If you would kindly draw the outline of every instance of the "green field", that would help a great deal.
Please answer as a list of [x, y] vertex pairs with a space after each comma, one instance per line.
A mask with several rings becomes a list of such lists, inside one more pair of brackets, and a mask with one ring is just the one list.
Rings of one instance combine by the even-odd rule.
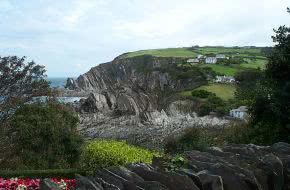
[[226, 47], [218, 46], [216, 47], [207, 47], [185, 48], [174, 48], [160, 49], [144, 50], [133, 52], [128, 53], [123, 55], [125, 57], [132, 57], [144, 55], [150, 55], [158, 57], [172, 57], [191, 58], [195, 57], [200, 54], [204, 55], [209, 54], [224, 54], [230, 57], [239, 57], [243, 59], [249, 63], [245, 63], [227, 66], [222, 64], [200, 64], [199, 67], [209, 67], [219, 75], [234, 76], [237, 72], [242, 71], [248, 69], [255, 69], [259, 68], [264, 69], [267, 62], [268, 62], [262, 53], [262, 48], [254, 47], [249, 48], [241, 47]]
[[196, 57], [197, 55], [198, 54], [192, 51], [187, 48], [168, 48], [166, 49], [161, 49], [143, 50], [134, 52], [130, 52], [126, 54], [125, 53], [125, 57], [133, 57], [148, 54], [146, 55], [150, 55], [158, 57], [187, 57], [191, 58], [192, 57]]
[[229, 47], [199, 47], [201, 48], [197, 48], [196, 52], [200, 54], [220, 54], [233, 55], [233, 54], [245, 56], [256, 55], [261, 55], [261, 48], [247, 48]]
[[244, 59], [250, 63], [244, 63], [239, 66], [242, 68], [256, 69], [258, 68], [265, 69], [265, 67], [268, 62], [266, 59], [258, 59], [254, 60]]
[[126, 57], [133, 57], [147, 54], [150, 55], [158, 57], [195, 57], [199, 54], [204, 54], [202, 55], [209, 54], [222, 54], [238, 56], [240, 57], [243, 56], [247, 57], [248, 56], [256, 56], [263, 57], [261, 52], [261, 48], [254, 48], [224, 47], [200, 47], [193, 50], [189, 48], [173, 48], [159, 49], [143, 50], [132, 52], [130, 52], [124, 55]]
[[208, 67], [212, 69], [214, 71], [220, 75], [233, 76], [238, 72], [242, 70], [241, 68], [228, 66], [213, 64], [203, 64], [199, 66], [202, 67]]
[[[198, 87], [200, 88], [194, 89], [197, 90], [206, 90], [206, 91], [214, 93], [219, 97], [224, 100], [228, 100], [234, 98], [235, 93], [236, 89], [235, 85], [225, 84], [209, 84], [209, 85]], [[187, 97], [191, 97], [191, 94], [192, 90], [187, 90], [189, 91], [184, 91], [180, 93], [181, 95], [182, 96]]]

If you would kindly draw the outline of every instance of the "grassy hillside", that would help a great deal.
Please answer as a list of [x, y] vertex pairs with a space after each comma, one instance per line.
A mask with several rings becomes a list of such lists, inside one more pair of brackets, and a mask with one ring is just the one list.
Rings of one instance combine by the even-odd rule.
[[194, 57], [200, 54], [206, 55], [207, 54], [224, 54], [228, 56], [233, 56], [241, 57], [246, 56], [244, 57], [253, 56], [257, 56], [261, 58], [263, 57], [262, 52], [261, 53], [262, 48], [258, 47], [249, 48], [239, 47], [223, 47], [219, 46], [221, 47], [207, 47], [187, 48], [186, 47], [180, 48], [173, 48], [159, 49], [143, 50], [132, 52], [127, 53], [124, 57], [133, 57], [147, 54], [159, 57]]
[[265, 59], [261, 58], [263, 59], [257, 59], [253, 60], [249, 59], [244, 59], [249, 63], [244, 63], [240, 65], [243, 68], [247, 68], [254, 69], [258, 68], [265, 69], [265, 67], [268, 62], [268, 61], [269, 60]]
[[255, 69], [259, 68], [264, 69], [267, 62], [266, 58], [262, 52], [262, 48], [258, 47], [226, 47], [218, 46], [216, 47], [203, 47], [181, 48], [173, 48], [161, 49], [143, 50], [134, 52], [130, 52], [124, 55], [124, 57], [134, 57], [142, 55], [150, 55], [158, 57], [176, 57], [189, 58], [193, 58], [200, 54], [205, 55], [212, 54], [216, 55], [219, 54], [223, 54], [228, 57], [239, 58], [243, 59], [246, 62], [238, 65], [228, 65], [218, 64], [212, 65], [204, 64], [200, 64], [200, 67], [210, 67], [214, 71], [221, 75], [226, 75], [231, 76], [235, 75], [239, 71], [247, 69]]
[[192, 51], [187, 48], [168, 48], [166, 49], [158, 49], [146, 50], [142, 50], [134, 52], [130, 52], [125, 55], [125, 57], [133, 57], [143, 55], [152, 55], [158, 57], [196, 57], [197, 55], [198, 54]]
[[[185, 76], [189, 78], [193, 76], [189, 71], [191, 70], [195, 70], [196, 67], [202, 69], [209, 68], [213, 71], [218, 75], [234, 76], [238, 72], [251, 69], [264, 69], [268, 61], [263, 52], [263, 48], [259, 47], [224, 47], [220, 46], [212, 47], [207, 46], [205, 47], [199, 47], [195, 47], [185, 48], [173, 48], [161, 49], [145, 50], [133, 52], [130, 52], [124, 55], [124, 57], [134, 57], [142, 55], [151, 55], [157, 57], [173, 57], [190, 58], [194, 58], [198, 55], [214, 56], [218, 54], [224, 54], [229, 59], [220, 61], [216, 64], [206, 64], [203, 62], [194, 66], [186, 63], [186, 59], [181, 63], [179, 63], [179, 66], [182, 65], [181, 70], [177, 69], [180, 68], [169, 64], [167, 70], [171, 71], [171, 75], [176, 76]], [[197, 89], [202, 89], [216, 94], [216, 95], [224, 100], [230, 99], [234, 97], [235, 90], [236, 90], [234, 85], [211, 84], [209, 85], [201, 87]], [[191, 90], [189, 91], [185, 91], [180, 94], [183, 96], [191, 96]], [[184, 70], [184, 68], [188, 68], [188, 70]], [[235, 62], [236, 59], [239, 62]], [[146, 70], [143, 67], [142, 70]]]
[[200, 54], [224, 54], [229, 56], [230, 55], [248, 56], [251, 55], [261, 55], [261, 48], [252, 48], [234, 47], [198, 47], [200, 48], [195, 48], [197, 49], [196, 52]]
[[[209, 84], [209, 85], [198, 87], [200, 88], [194, 89], [197, 90], [206, 90], [206, 91], [214, 93], [219, 97], [224, 100], [228, 100], [234, 98], [235, 90], [236, 92], [236, 87], [234, 85], [224, 84]], [[181, 92], [181, 95], [185, 97], [191, 97], [191, 94], [192, 90], [188, 90], [188, 91]]]
[[202, 67], [208, 67], [212, 69], [214, 71], [220, 75], [233, 76], [237, 73], [237, 72], [242, 70], [242, 68], [235, 67], [231, 66], [227, 66], [214, 64], [203, 64], [199, 66]]

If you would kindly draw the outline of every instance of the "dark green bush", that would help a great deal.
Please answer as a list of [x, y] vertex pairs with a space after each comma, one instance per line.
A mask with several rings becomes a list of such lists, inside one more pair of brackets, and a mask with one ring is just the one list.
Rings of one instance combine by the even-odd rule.
[[57, 169], [53, 170], [0, 170], [0, 177], [3, 178], [16, 178], [14, 177], [21, 178], [49, 178], [53, 177], [58, 178], [74, 178], [76, 174], [85, 175], [90, 175], [91, 172], [89, 171], [84, 171], [76, 169]]
[[194, 90], [193, 92], [192, 90], [192, 95], [193, 97], [202, 98], [207, 98], [211, 95], [215, 95], [214, 94], [205, 90]]
[[188, 150], [203, 150], [213, 144], [213, 137], [208, 135], [206, 131], [206, 130], [196, 127], [190, 127], [192, 128], [187, 128], [181, 136], [176, 138], [172, 137], [168, 138], [165, 143], [164, 148], [165, 152], [168, 153], [173, 153], [182, 152]]
[[210, 94], [205, 101], [202, 102], [198, 112], [199, 116], [202, 116], [209, 115], [210, 112], [214, 112], [219, 116], [224, 116], [228, 111], [227, 105], [225, 101], [218, 97], [214, 94]]
[[246, 144], [254, 142], [257, 138], [254, 137], [251, 128], [242, 122], [237, 122], [231, 126], [223, 127], [225, 128], [219, 127], [208, 127], [202, 128], [198, 126], [186, 129], [182, 135], [178, 137], [168, 137], [164, 145], [164, 149], [166, 153], [181, 153], [185, 151], [196, 150], [200, 150], [202, 151], [211, 146], [223, 146], [230, 143], [239, 144]]
[[228, 127], [223, 130], [223, 137], [222, 135], [223, 141], [224, 141], [228, 143], [239, 144], [245, 144], [252, 143], [253, 141], [251, 128], [244, 123], [236, 123], [238, 124], [233, 124], [233, 125]]
[[11, 134], [11, 144], [13, 144], [15, 151], [15, 157], [18, 157], [22, 164], [18, 166], [10, 166], [14, 168], [35, 169], [46, 169], [65, 168], [74, 167], [78, 160], [82, 144], [82, 139], [77, 131], [78, 117], [73, 110], [66, 106], [51, 102], [44, 104], [37, 103], [25, 105], [16, 111], [12, 118], [10, 123], [11, 127], [10, 136]]
[[102, 140], [97, 140], [88, 143], [85, 147], [82, 153], [81, 158], [81, 168], [89, 170], [95, 170], [99, 168], [114, 166], [125, 165], [129, 163], [141, 162], [146, 163], [151, 163], [153, 156], [158, 156], [160, 153], [150, 151], [145, 149], [134, 146], [128, 144], [124, 141]]

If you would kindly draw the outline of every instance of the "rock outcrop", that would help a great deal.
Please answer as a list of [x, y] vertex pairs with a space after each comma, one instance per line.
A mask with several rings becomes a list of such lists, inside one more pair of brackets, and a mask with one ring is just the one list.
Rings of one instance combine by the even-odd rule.
[[186, 78], [175, 78], [167, 70], [161, 69], [164, 67], [169, 68], [178, 63], [182, 63], [183, 59], [179, 58], [159, 58], [145, 55], [131, 58], [117, 58], [111, 62], [98, 65], [85, 74], [79, 76], [76, 80], [69, 78], [67, 80], [66, 88], [70, 90], [80, 90], [92, 93], [91, 98], [95, 98], [95, 102], [102, 105], [106, 104], [109, 109], [138, 115], [144, 112], [149, 112], [164, 109], [163, 101], [165, 93], [169, 91], [176, 91], [188, 88], [195, 88], [206, 82], [205, 74], [196, 69], [196, 74]]
[[197, 68], [189, 75], [187, 72], [186, 77], [177, 77], [180, 73], [169, 70], [185, 60], [181, 58], [167, 58], [153, 57], [149, 55], [145, 55], [131, 58], [123, 58], [123, 56], [117, 58], [111, 62], [98, 65], [76, 79], [68, 78], [66, 87], [79, 93], [88, 94], [87, 98], [81, 101], [77, 109], [80, 114], [81, 121], [80, 130], [87, 138], [103, 138], [126, 139], [130, 141], [138, 141], [138, 145], [149, 142], [153, 144], [160, 144], [167, 135], [177, 133], [185, 128], [200, 124], [203, 125], [223, 125], [229, 122], [222, 119], [206, 117], [198, 118], [194, 112], [194, 102], [189, 100], [180, 100], [180, 96], [176, 96], [176, 92], [190, 88], [194, 88], [206, 83], [206, 75]]
[[189, 164], [189, 168], [180, 168], [173, 171], [164, 170], [162, 163], [162, 159], [155, 159], [152, 166], [144, 164], [132, 164], [127, 167], [113, 167], [96, 171], [94, 177], [87, 177], [77, 176], [76, 181], [76, 190], [83, 190], [87, 189], [98, 190], [188, 190], [290, 190], [290, 145], [285, 143], [277, 143], [272, 146], [240, 145], [229, 145], [223, 148], [213, 147], [204, 152], [194, 151], [190, 151], [183, 154], [188, 160]]

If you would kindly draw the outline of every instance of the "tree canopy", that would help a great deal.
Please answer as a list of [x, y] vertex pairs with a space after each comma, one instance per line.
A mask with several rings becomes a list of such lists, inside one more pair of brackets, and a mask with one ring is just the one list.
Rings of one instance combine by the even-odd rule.
[[[266, 66], [265, 74], [265, 78], [261, 84], [257, 87], [255, 96], [253, 104], [251, 108], [252, 121], [252, 125], [256, 131], [255, 135], [257, 135], [260, 142], [271, 143], [275, 142], [280, 141], [290, 142], [290, 27], [282, 26], [275, 30], [275, 35], [272, 37], [275, 44], [271, 55], [269, 58], [269, 62]], [[288, 12], [290, 12], [288, 7]]]
[[7, 117], [20, 105], [25, 102], [30, 101], [33, 96], [46, 95], [49, 90], [49, 84], [44, 78], [46, 77], [45, 72], [44, 66], [38, 65], [33, 61], [27, 62], [25, 57], [10, 56], [6, 57], [0, 57], [0, 119], [3, 119]]

